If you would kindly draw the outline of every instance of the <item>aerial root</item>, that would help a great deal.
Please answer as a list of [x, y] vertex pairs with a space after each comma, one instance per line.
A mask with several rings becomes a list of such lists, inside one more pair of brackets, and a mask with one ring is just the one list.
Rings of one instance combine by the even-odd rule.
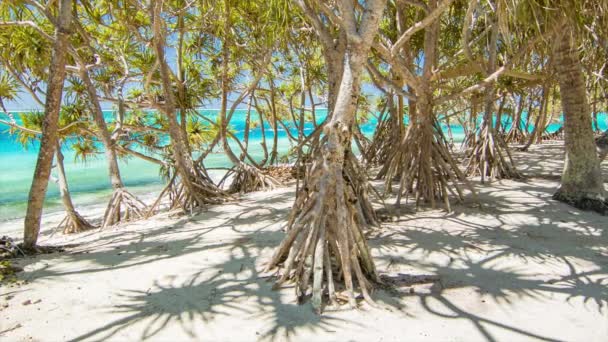
[[452, 211], [448, 194], [452, 194], [461, 203], [464, 199], [463, 190], [458, 182], [463, 183], [476, 198], [475, 190], [465, 177], [452, 157], [446, 142], [441, 135], [437, 132], [437, 128], [427, 124], [417, 123], [409, 127], [402, 142], [394, 147], [394, 156], [380, 171], [377, 178], [384, 178], [386, 183], [385, 191], [387, 195], [392, 192], [392, 182], [397, 179], [399, 183], [396, 203], [398, 207], [404, 194], [407, 200], [412, 195], [415, 199], [417, 209], [422, 201], [430, 202], [432, 208], [436, 207], [436, 201], [442, 202], [446, 211]]
[[281, 182], [256, 167], [243, 163], [239, 163], [224, 177], [224, 181], [230, 175], [234, 176], [228, 188], [227, 192], [231, 194], [238, 193], [244, 193], [262, 190], [272, 190], [281, 185]]
[[526, 134], [522, 131], [517, 129], [511, 129], [506, 135], [503, 140], [504, 140], [505, 144], [517, 143], [522, 144], [526, 142], [528, 138]]
[[73, 211], [74, 212], [67, 212], [66, 215], [56, 228], [63, 228], [63, 234], [69, 234], [78, 233], [95, 228], [95, 227], [85, 219], [77, 212]]
[[232, 198], [228, 193], [216, 186], [210, 178], [198, 172], [197, 177], [192, 177], [185, 182], [175, 172], [165, 187], [154, 202], [147, 211], [146, 217], [152, 216], [157, 210], [163, 199], [167, 196], [169, 204], [169, 210], [180, 209], [184, 212], [192, 214], [196, 210], [212, 204], [220, 204]]
[[472, 149], [467, 152], [468, 162], [466, 166], [465, 174], [469, 176], [481, 176], [481, 181], [483, 184], [487, 176], [488, 179], [521, 179], [522, 175], [517, 170], [508, 147], [499, 136], [492, 133], [488, 126], [484, 125], [476, 142]]
[[384, 120], [379, 123], [374, 134], [374, 136], [364, 154], [363, 154], [365, 162], [371, 165], [381, 165], [391, 158], [391, 154], [395, 145], [399, 143], [398, 139], [400, 132], [400, 128], [397, 124], [393, 116], [391, 116], [386, 120]]
[[124, 221], [131, 221], [146, 218], [146, 213], [147, 209], [145, 204], [127, 190], [121, 187], [116, 189], [115, 189], [109, 202], [103, 217], [102, 228], [114, 225]]
[[369, 194], [374, 194], [379, 200], [383, 201], [383, 198], [369, 182], [367, 174], [359, 162], [352, 153], [347, 153], [344, 164], [343, 175], [349, 187], [356, 199], [356, 203], [355, 207], [360, 221], [370, 226], [380, 226], [379, 219], [371, 203]]
[[320, 162], [312, 168], [312, 174], [307, 180], [307, 186], [303, 187], [292, 211], [294, 218], [290, 219], [287, 234], [270, 261], [268, 270], [281, 267], [282, 274], [274, 287], [279, 287], [289, 281], [294, 282], [296, 294], [300, 303], [309, 295], [316, 311], [321, 313], [325, 297], [332, 305], [344, 300], [352, 307], [356, 306], [355, 290], [360, 291], [366, 302], [375, 305], [370, 294], [374, 283], [379, 281], [369, 249], [362, 230], [362, 225], [356, 205], [356, 196], [339, 171], [325, 169]]

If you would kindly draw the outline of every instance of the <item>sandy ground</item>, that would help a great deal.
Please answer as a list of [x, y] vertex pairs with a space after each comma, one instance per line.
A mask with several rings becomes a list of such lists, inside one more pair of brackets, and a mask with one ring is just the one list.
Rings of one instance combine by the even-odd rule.
[[[19, 260], [18, 264], [26, 270], [18, 275], [27, 284], [0, 287], [0, 339], [4, 341], [154, 340], [171, 341], [191, 340], [414, 341], [608, 341], [608, 218], [574, 209], [550, 199], [559, 182], [563, 154], [560, 144], [546, 144], [516, 155], [520, 167], [530, 178], [524, 181], [502, 181], [476, 186], [483, 204], [481, 210], [470, 203], [455, 205], [452, 214], [434, 209], [405, 215], [370, 232], [370, 244], [380, 273], [395, 276], [401, 274], [439, 277], [439, 281], [402, 287], [399, 294], [379, 290], [373, 294], [380, 307], [376, 309], [362, 303], [359, 309], [328, 308], [321, 317], [313, 313], [310, 304], [297, 305], [292, 288], [272, 291], [273, 280], [260, 271], [285, 234], [280, 230], [294, 198], [294, 187], [244, 196], [241, 201], [213, 207], [195, 217], [160, 215], [151, 220], [70, 236], [50, 233], [54, 217], [45, 217], [46, 227], [41, 240], [43, 244], [78, 244], [65, 252]], [[6, 222], [0, 228], [1, 233], [19, 234], [21, 222]]]

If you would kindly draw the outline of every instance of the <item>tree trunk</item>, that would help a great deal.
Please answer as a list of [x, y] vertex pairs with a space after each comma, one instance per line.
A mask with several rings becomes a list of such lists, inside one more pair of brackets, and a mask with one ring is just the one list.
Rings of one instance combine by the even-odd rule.
[[[288, 223], [288, 233], [275, 253], [268, 267], [273, 268], [283, 263], [285, 269], [277, 285], [281, 284], [290, 279], [295, 279], [296, 296], [301, 300], [308, 295], [308, 289], [312, 280], [312, 305], [319, 313], [322, 309], [323, 295], [326, 289], [331, 302], [335, 302], [337, 297], [333, 273], [342, 274], [340, 284], [344, 285], [347, 301], [353, 308], [356, 304], [354, 291], [356, 283], [366, 301], [373, 303], [369, 291], [371, 287], [370, 280], [379, 280], [362, 228], [366, 218], [361, 218], [361, 211], [368, 211], [372, 208], [361, 207], [369, 203], [365, 198], [367, 181], [366, 176], [359, 174], [359, 168], [350, 148], [352, 132], [360, 90], [360, 78], [371, 44], [379, 28], [379, 21], [386, 4], [385, 0], [368, 0], [359, 28], [346, 34], [348, 43], [340, 62], [343, 67], [336, 99], [325, 125], [320, 147], [313, 151], [314, 160], [305, 177], [305, 184], [296, 198]], [[356, 27], [354, 9], [345, 8], [349, 13], [341, 13], [349, 26]], [[336, 79], [339, 75], [329, 75], [329, 79]]]
[[56, 158], [58, 178], [58, 185], [60, 192], [60, 197], [66, 213], [66, 216], [59, 225], [59, 227], [63, 227], [63, 232], [67, 234], [81, 232], [85, 230], [93, 228], [93, 226], [82, 217], [76, 210], [73, 204], [70, 194], [64, 167], [64, 157], [59, 144], [57, 144], [56, 151]]
[[[228, 190], [229, 193], [240, 193], [253, 191], [271, 189], [280, 184], [273, 178], [265, 175], [256, 167], [247, 164], [242, 161], [235, 155], [230, 146], [227, 135], [227, 128], [230, 119], [236, 107], [244, 98], [244, 96], [249, 90], [246, 91], [237, 98], [231, 109], [230, 117], [227, 118], [229, 85], [230, 49], [231, 40], [229, 34], [231, 29], [230, 12], [231, 8], [227, 1], [225, 7], [224, 30], [225, 34], [222, 43], [221, 104], [219, 116], [220, 122], [220, 127], [219, 132], [224, 152], [234, 165], [232, 172], [233, 178]], [[262, 75], [262, 71], [259, 71], [250, 87], [251, 91], [256, 87]], [[276, 152], [276, 118], [273, 114], [275, 129], [275, 142], [272, 150]], [[231, 174], [229, 171], [224, 178], [224, 180]], [[275, 91], [271, 86], [271, 92]]]
[[[281, 284], [291, 277], [296, 277], [296, 294], [301, 301], [307, 294], [311, 275], [313, 276], [313, 304], [319, 311], [321, 304], [323, 271], [325, 267], [325, 280], [328, 284], [329, 297], [332, 302], [336, 300], [334, 281], [332, 277], [331, 261], [334, 257], [343, 274], [349, 304], [354, 307], [356, 303], [354, 293], [354, 281], [357, 281], [365, 297], [369, 297], [368, 289], [370, 285], [367, 277], [377, 280], [374, 264], [356, 215], [356, 210], [351, 202], [354, 198], [343, 176], [344, 166], [348, 157], [357, 102], [360, 89], [359, 83], [365, 55], [354, 54], [348, 49], [344, 57], [344, 73], [332, 115], [324, 130], [325, 135], [320, 152], [307, 176], [304, 193], [299, 195], [295, 205], [296, 219], [290, 220], [289, 233], [273, 257], [269, 269], [284, 261], [286, 269], [278, 283]], [[314, 261], [314, 270], [304, 266], [309, 258]], [[295, 275], [290, 273], [295, 268]]]
[[[152, 42], [159, 65], [163, 93], [165, 103], [159, 106], [168, 119], [168, 129], [171, 140], [172, 154], [176, 171], [181, 183], [174, 187], [173, 207], [179, 206], [185, 211], [192, 211], [207, 204], [220, 203], [226, 198], [225, 194], [212, 183], [195, 164], [189, 152], [184, 134], [176, 113], [176, 105], [169, 68], [165, 55], [165, 34], [163, 30], [161, 15], [163, 0], [154, 0], [150, 6], [150, 15], [152, 20], [153, 34]], [[153, 205], [150, 211], [155, 210]]]
[[93, 113], [94, 120], [99, 130], [99, 136], [104, 146], [104, 150], [108, 166], [108, 170], [113, 192], [106, 208], [101, 226], [103, 228], [117, 224], [123, 221], [141, 219], [145, 217], [146, 205], [125, 189], [121, 178], [117, 155], [115, 146], [116, 142], [112, 137], [108, 129], [98, 97], [96, 88], [90, 78], [89, 73], [84, 64], [81, 64], [79, 68], [81, 78], [86, 87]]
[[87, 89], [87, 92], [89, 96], [89, 101], [92, 106], [93, 118], [99, 130], [99, 137], [104, 146], [104, 150], [108, 165], [108, 170], [111, 183], [113, 189], [116, 189], [124, 187], [120, 174], [116, 150], [114, 146], [115, 143], [112, 138], [107, 126], [99, 100], [97, 96], [97, 91], [89, 76], [85, 66], [81, 64], [80, 69], [80, 76]]
[[[456, 164], [450, 152], [446, 142], [437, 124], [434, 112], [432, 74], [437, 61], [437, 57], [439, 33], [439, 20], [435, 21], [424, 29], [424, 63], [422, 73], [418, 78], [419, 85], [416, 90], [416, 114], [410, 117], [410, 123], [403, 139], [394, 146], [391, 155], [380, 171], [385, 179], [385, 188], [387, 193], [391, 191], [393, 182], [399, 179], [399, 186], [396, 202], [396, 207], [400, 207], [403, 195], [408, 200], [410, 196], [414, 197], [416, 208], [423, 202], [427, 202], [435, 209], [438, 200], [447, 211], [451, 211], [449, 193], [454, 194], [460, 202], [464, 199], [463, 193], [457, 181], [464, 183], [471, 191], [475, 193]], [[429, 1], [429, 7], [431, 11], [437, 6], [437, 1]]]
[[[495, 134], [493, 121], [494, 115], [496, 88], [495, 82], [492, 82], [486, 86], [484, 97], [484, 115], [478, 138], [476, 139], [475, 144], [468, 154], [469, 161], [465, 173], [471, 176], [477, 175], [481, 175], [481, 183], [485, 183], [486, 177], [491, 181], [492, 179], [513, 178], [520, 178], [521, 176], [516, 169], [507, 145], [503, 140], [501, 135]], [[489, 75], [495, 72], [497, 68], [498, 39], [499, 31], [497, 18], [493, 18], [492, 22], [491, 35], [488, 45], [489, 55], [488, 68], [485, 73]], [[496, 117], [500, 122], [500, 113], [496, 113]]]
[[272, 129], [273, 127], [273, 144], [271, 152], [269, 164], [271, 165], [277, 163], [278, 159], [278, 120], [276, 111], [274, 79], [270, 75], [268, 80], [270, 87], [270, 101], [269, 105], [273, 122]]
[[42, 134], [40, 142], [40, 148], [28, 199], [28, 205], [24, 222], [24, 248], [34, 249], [39, 235], [43, 204], [47, 189], [53, 158], [56, 148], [59, 113], [61, 105], [65, 72], [65, 66], [67, 57], [68, 41], [71, 29], [72, 15], [72, 0], [59, 0], [58, 22], [55, 31], [55, 40], [49, 74], [45, 106], [45, 116], [42, 126]]
[[594, 141], [590, 113], [586, 95], [584, 78], [581, 63], [574, 45], [571, 28], [567, 25], [560, 31], [561, 35], [557, 37], [554, 53], [564, 115], [565, 149], [565, 163], [560, 186], [553, 198], [584, 210], [594, 210], [604, 214], [608, 213], [608, 208], [604, 194], [604, 188], [601, 172]]
[[503, 116], [502, 114], [507, 100], [507, 96], [506, 94], [502, 96], [502, 97], [499, 104], [498, 109], [496, 116], [496, 124], [494, 130], [497, 135], [503, 136], [502, 130], [503, 124], [502, 120]]

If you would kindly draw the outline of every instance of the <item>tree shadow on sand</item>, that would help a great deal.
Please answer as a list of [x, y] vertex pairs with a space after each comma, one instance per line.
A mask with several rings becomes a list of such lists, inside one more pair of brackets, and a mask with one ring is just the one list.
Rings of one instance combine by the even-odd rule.
[[[429, 293], [405, 294], [419, 297], [420, 303], [430, 313], [446, 319], [464, 319], [470, 321], [487, 341], [496, 341], [489, 328], [503, 329], [524, 337], [552, 341], [557, 339], [538, 335], [515, 326], [485, 318], [461, 307], [448, 294], [451, 289], [471, 288], [482, 298], [490, 297], [494, 306], [512, 306], [514, 300], [524, 298], [545, 302], [557, 294], [570, 304], [580, 303], [588, 310], [595, 310], [603, 316], [608, 307], [608, 227], [604, 217], [591, 213], [584, 216], [580, 211], [551, 200], [553, 184], [528, 184], [524, 182], [517, 186], [518, 196], [513, 196], [513, 189], [508, 185], [494, 184], [492, 190], [481, 191], [480, 198], [485, 205], [483, 209], [471, 209], [459, 204], [452, 213], [420, 212], [415, 215], [404, 215], [399, 218], [399, 226], [386, 226], [371, 239], [370, 246], [382, 255], [377, 258], [388, 268], [411, 267], [438, 275], [442, 280], [434, 285]], [[539, 269], [553, 270], [553, 275], [537, 273], [531, 265]]]
[[287, 303], [282, 297], [281, 292], [272, 290], [273, 284], [267, 276], [263, 276], [256, 270], [255, 255], [250, 250], [259, 248], [251, 238], [242, 238], [238, 241], [231, 241], [230, 259], [215, 266], [191, 275], [186, 281], [176, 284], [167, 284], [155, 283], [153, 287], [146, 291], [136, 290], [126, 290], [119, 294], [122, 304], [108, 308], [112, 312], [124, 317], [110, 322], [92, 331], [74, 338], [70, 341], [94, 340], [101, 341], [115, 336], [137, 325], [143, 326], [142, 332], [138, 339], [147, 339], [155, 336], [171, 325], [178, 324], [189, 337], [195, 339], [204, 337], [197, 334], [197, 328], [220, 317], [239, 314], [264, 323], [264, 329], [251, 337], [264, 340], [289, 340], [299, 331], [303, 329], [313, 332], [330, 332], [347, 321], [328, 315], [318, 316], [313, 311], [295, 303]]
[[[569, 302], [578, 302], [603, 312], [608, 305], [608, 229], [600, 215], [578, 215], [576, 210], [550, 200], [552, 188], [521, 183], [521, 197], [514, 197], [508, 185], [495, 184], [492, 192], [481, 192], [480, 197], [486, 204], [482, 210], [455, 205], [455, 212], [448, 214], [419, 213], [400, 217], [399, 226], [388, 224], [371, 232], [370, 246], [382, 273], [394, 274], [393, 267], [401, 265], [439, 276], [428, 292], [404, 292], [399, 295], [380, 289], [374, 296], [379, 302], [395, 309], [405, 318], [412, 316], [402, 302], [403, 297], [417, 297], [424, 310], [443, 319], [468, 320], [487, 341], [495, 341], [491, 329], [503, 329], [526, 339], [557, 340], [523, 329], [516, 323], [492, 320], [457, 303], [449, 290], [470, 288], [480, 296], [491, 298], [492, 304], [507, 308], [519, 297], [542, 301], [553, 295], [561, 295]], [[60, 281], [71, 274], [88, 274], [129, 268], [187, 255], [205, 256], [210, 251], [221, 250], [226, 257], [193, 274], [180, 274], [169, 280], [157, 280], [149, 290], [125, 289], [118, 293], [119, 303], [106, 309], [118, 318], [71, 340], [101, 340], [141, 331], [137, 339], [159, 338], [170, 328], [180, 327], [186, 335], [194, 339], [205, 338], [199, 332], [213, 321], [238, 315], [264, 324], [258, 331], [252, 331], [248, 339], [289, 340], [304, 332], [325, 333], [342, 330], [354, 323], [340, 318], [339, 311], [317, 316], [307, 303], [303, 306], [290, 301], [294, 297], [289, 289], [273, 291], [274, 280], [261, 273], [255, 259], [277, 247], [284, 235], [279, 229], [288, 214], [293, 194], [285, 192], [266, 196], [261, 200], [231, 204], [235, 208], [229, 215], [214, 207], [197, 217], [185, 218], [147, 229], [122, 234], [118, 231], [95, 241], [98, 249], [48, 256], [56, 259], [53, 265], [78, 261], [89, 261], [93, 267], [67, 270], [48, 266], [29, 273], [28, 278]], [[560, 271], [551, 276], [535, 274], [526, 263], [544, 265]], [[219, 229], [229, 231], [232, 235], [219, 241], [212, 234]], [[572, 223], [555, 219], [572, 210]], [[214, 218], [213, 225], [206, 221], [210, 214]], [[588, 265], [581, 271], [578, 262]]]

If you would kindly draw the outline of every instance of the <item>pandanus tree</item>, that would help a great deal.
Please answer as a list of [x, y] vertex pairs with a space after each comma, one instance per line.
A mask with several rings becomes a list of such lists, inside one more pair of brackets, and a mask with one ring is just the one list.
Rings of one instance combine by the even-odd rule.
[[[466, 168], [466, 175], [480, 175], [482, 183], [486, 178], [520, 178], [521, 176], [516, 169], [508, 147], [500, 135], [496, 134], [494, 127], [494, 117], [496, 90], [496, 81], [491, 81], [485, 86], [482, 105], [484, 112], [483, 119], [478, 136], [471, 148], [467, 153], [468, 162]], [[486, 61], [481, 60], [484, 67], [480, 68], [484, 77], [494, 73], [498, 67], [499, 44], [502, 40], [504, 46], [505, 37], [500, 37], [500, 28], [507, 27], [507, 23], [501, 22], [507, 20], [504, 3], [500, 1], [489, 1], [485, 13], [484, 25], [489, 32], [485, 52], [488, 57]], [[479, 60], [474, 60], [469, 41], [471, 22], [476, 10], [482, 6], [476, 1], [471, 1], [467, 10], [463, 27], [463, 48], [468, 59], [473, 62]]]
[[[139, 4], [147, 10], [151, 27], [151, 43], [156, 59], [155, 64], [158, 68], [159, 80], [162, 90], [162, 98], [157, 96], [156, 106], [166, 116], [168, 123], [168, 131], [171, 141], [172, 157], [175, 169], [174, 175], [180, 178], [174, 177], [170, 182], [174, 189], [173, 206], [178, 206], [187, 211], [191, 211], [209, 204], [220, 203], [227, 199], [227, 194], [216, 186], [199, 164], [195, 163], [189, 150], [185, 133], [180, 124], [176, 105], [173, 74], [170, 68], [166, 57], [167, 41], [167, 22], [162, 19], [163, 10], [168, 7], [169, 3], [163, 0], [152, 0], [148, 6]], [[186, 115], [182, 111], [181, 115]]]
[[107, 163], [110, 180], [113, 191], [103, 217], [102, 227], [107, 227], [117, 224], [122, 221], [144, 218], [146, 211], [146, 205], [126, 189], [120, 173], [117, 150], [117, 138], [121, 132], [117, 131], [111, 132], [106, 122], [97, 91], [90, 74], [94, 64], [85, 64], [83, 60], [79, 59], [77, 63], [77, 73], [83, 83], [84, 89], [84, 95], [92, 109], [92, 118], [97, 127], [96, 131], [99, 139], [102, 142]]
[[[221, 46], [219, 53], [221, 60], [219, 64], [220, 86], [219, 137], [225, 154], [235, 166], [226, 174], [233, 177], [227, 192], [234, 193], [239, 193], [265, 189], [271, 189], [280, 184], [277, 180], [263, 172], [253, 159], [249, 158], [250, 164], [240, 159], [234, 152], [229, 143], [228, 126], [237, 106], [247, 98], [252, 96], [269, 66], [275, 42], [271, 40], [273, 36], [272, 30], [280, 29], [273, 25], [261, 25], [257, 21], [264, 16], [264, 12], [268, 10], [264, 5], [251, 3], [239, 3], [228, 0], [224, 0], [219, 7], [217, 2], [211, 7], [220, 12], [215, 18], [220, 17], [219, 25], [210, 24]], [[246, 82], [246, 86], [240, 92], [229, 108], [228, 103], [228, 97], [236, 82], [239, 78], [243, 79], [241, 70], [246, 63], [249, 67], [250, 80]], [[273, 150], [276, 151], [276, 141], [278, 137], [275, 129]], [[247, 37], [253, 37], [255, 41], [247, 40]], [[259, 28], [264, 28], [269, 31], [264, 32]], [[243, 149], [242, 153], [247, 156], [247, 152]], [[273, 125], [276, 129], [276, 119]]]
[[[385, 35], [387, 39], [380, 40], [374, 46], [374, 50], [379, 59], [390, 65], [392, 70], [402, 78], [412, 91], [406, 92], [396, 85], [392, 87], [415, 101], [415, 112], [413, 112], [410, 104], [409, 126], [402, 140], [393, 147], [392, 157], [386, 161], [379, 173], [386, 181], [386, 189], [390, 191], [392, 182], [398, 178], [397, 202], [398, 206], [403, 195], [408, 196], [413, 195], [417, 208], [422, 201], [428, 201], [434, 208], [437, 201], [442, 202], [446, 210], [451, 210], [448, 194], [453, 192], [459, 200], [463, 200], [463, 193], [457, 181], [463, 182], [473, 191], [451, 155], [445, 139], [440, 130], [434, 110], [435, 106], [438, 102], [434, 95], [437, 66], [441, 16], [449, 9], [454, 1], [448, 0], [440, 1], [432, 0], [427, 4], [417, 3], [414, 7], [422, 13], [422, 19], [410, 22], [409, 28], [403, 31], [402, 35], [392, 37]], [[422, 61], [420, 66], [406, 63], [408, 42], [419, 32], [423, 34], [421, 49]], [[396, 6], [411, 6], [403, 2], [397, 2]], [[414, 67], [419, 67], [422, 71], [418, 73]]]
[[72, 25], [73, 11], [72, 0], [61, 0], [53, 3], [55, 34], [53, 38], [53, 53], [49, 68], [45, 102], [44, 119], [42, 125], [42, 132], [40, 140], [40, 148], [35, 168], [34, 175], [28, 198], [28, 205], [24, 222], [24, 247], [30, 249], [35, 248], [40, 230], [42, 211], [53, 159], [57, 145], [57, 134], [60, 108], [66, 71], [67, 53]]
[[556, 71], [555, 76], [558, 81], [564, 118], [565, 148], [565, 163], [560, 186], [553, 198], [579, 208], [593, 210], [603, 213], [608, 213], [605, 191], [598, 159], [595, 148], [591, 116], [581, 55], [577, 47], [582, 43], [597, 40], [601, 37], [606, 37], [606, 28], [608, 21], [608, 7], [605, 1], [592, 2], [562, 1], [519, 2], [511, 4], [513, 12], [519, 14], [514, 17], [518, 26], [526, 29], [533, 28], [548, 40], [553, 65]]
[[[108, 173], [113, 191], [103, 217], [102, 227], [114, 225], [124, 221], [144, 218], [147, 211], [146, 205], [127, 189], [121, 176], [118, 160], [118, 153], [121, 148], [118, 139], [123, 134], [122, 125], [125, 114], [125, 104], [122, 92], [129, 75], [129, 68], [124, 52], [119, 48], [130, 45], [129, 35], [123, 27], [117, 27], [110, 17], [101, 15], [101, 9], [93, 3], [86, 3], [77, 14], [75, 25], [77, 29], [79, 49], [75, 46], [71, 55], [75, 61], [76, 66], [70, 68], [79, 78], [82, 82], [82, 96], [86, 98], [92, 109], [92, 118], [97, 127], [96, 131], [99, 139], [103, 145], [108, 168]], [[117, 104], [118, 109], [112, 128], [108, 127], [104, 113], [101, 106], [101, 98], [100, 94], [109, 93], [112, 88], [118, 88]], [[98, 43], [110, 41], [113, 46]]]
[[[6, 100], [15, 100], [17, 86], [28, 92], [33, 100], [40, 106], [45, 107], [44, 99], [50, 90], [55, 88], [42, 89], [40, 85], [48, 72], [40, 61], [49, 61], [51, 56], [44, 53], [52, 44], [56, 43], [53, 37], [46, 33], [50, 25], [50, 20], [44, 20], [45, 16], [37, 16], [30, 12], [20, 10], [17, 4], [13, 7], [7, 3], [8, 8], [3, 8], [7, 17], [20, 20], [5, 21], [0, 24], [6, 27], [0, 39], [3, 52], [0, 56], [1, 64], [8, 74], [3, 73], [0, 79], [0, 97]], [[61, 200], [67, 216], [58, 225], [66, 233], [74, 233], [88, 229], [93, 226], [77, 212], [70, 195], [67, 178], [65, 171], [61, 146], [70, 136], [84, 136], [79, 128], [83, 121], [79, 114], [82, 108], [77, 103], [69, 106], [65, 106], [58, 117], [57, 143], [50, 143], [54, 146], [42, 145], [41, 138], [46, 116], [42, 112], [21, 113], [19, 122], [2, 106], [3, 110], [9, 117], [9, 121], [2, 120], [3, 124], [11, 127], [11, 131], [16, 134], [19, 142], [25, 146], [30, 144], [34, 141], [39, 141], [41, 152], [55, 146], [54, 159], [56, 163], [57, 179]], [[37, 233], [26, 230], [26, 234], [30, 235], [29, 241], [35, 240]], [[56, 34], [55, 38], [62, 36]]]
[[[347, 170], [355, 160], [350, 149], [352, 133], [360, 90], [361, 78], [372, 42], [375, 38], [386, 3], [381, 0], [371, 0], [356, 3], [346, 0], [330, 4], [320, 1], [302, 1], [298, 5], [324, 45], [324, 49], [331, 50], [332, 58], [327, 68], [330, 77], [340, 80], [335, 99], [330, 98], [330, 117], [324, 127], [324, 134], [319, 147], [313, 153], [312, 165], [307, 169], [303, 186], [298, 193], [288, 224], [287, 234], [268, 265], [269, 270], [282, 264], [283, 270], [277, 286], [291, 279], [295, 282], [296, 294], [300, 301], [312, 293], [312, 303], [316, 310], [322, 310], [324, 292], [333, 303], [343, 297], [352, 307], [356, 305], [355, 286], [359, 289], [367, 301], [372, 302], [369, 291], [377, 276], [374, 264], [362, 228], [365, 223], [357, 212], [358, 198], [350, 182], [363, 182], [367, 180], [352, 179]], [[344, 46], [344, 50], [332, 50], [336, 41]], [[343, 288], [346, 292], [344, 297], [338, 295]], [[335, 51], [341, 51], [339, 58]]]

